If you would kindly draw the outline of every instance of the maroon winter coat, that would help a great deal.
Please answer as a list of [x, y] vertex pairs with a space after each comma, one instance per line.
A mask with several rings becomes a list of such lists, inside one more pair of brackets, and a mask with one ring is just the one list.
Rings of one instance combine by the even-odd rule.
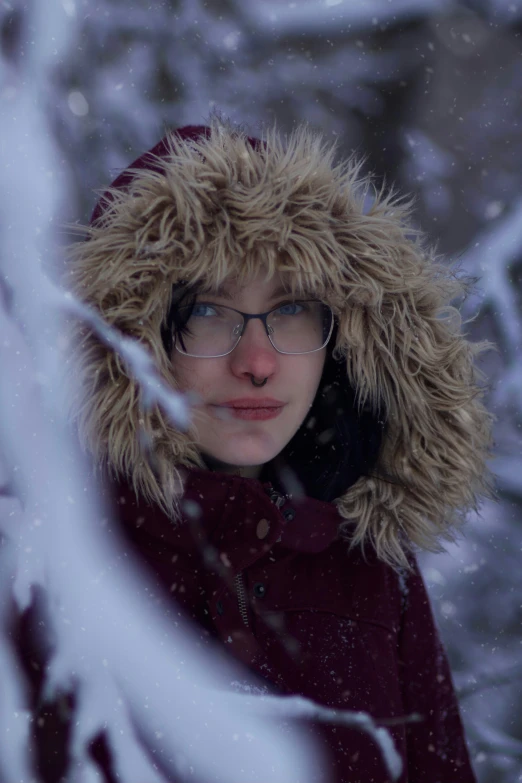
[[[208, 644], [215, 638], [273, 694], [299, 694], [331, 708], [367, 712], [377, 720], [419, 714], [421, 721], [393, 726], [390, 730], [405, 767], [399, 783], [473, 783], [474, 779], [447, 660], [433, 618], [429, 601], [416, 561], [411, 572], [394, 570], [379, 560], [371, 549], [349, 551], [347, 543], [338, 537], [339, 517], [335, 505], [308, 498], [297, 501], [275, 491], [269, 482], [194, 468], [188, 471], [183, 499], [184, 519], [176, 528], [157, 506], [136, 501], [135, 493], [124, 483], [109, 488], [114, 504], [115, 533], [122, 535], [122, 548], [147, 564], [163, 598], [166, 617], [174, 620], [181, 610], [201, 628], [201, 642]], [[65, 697], [52, 705], [38, 705], [49, 650], [38, 646], [38, 625], [46, 620], [36, 600], [14, 631], [27, 677], [32, 681], [33, 733], [36, 740], [36, 764], [43, 783], [58, 783], [66, 769], [69, 723], [74, 714], [74, 697]], [[362, 732], [333, 725], [309, 725], [307, 729], [324, 744], [329, 762], [320, 783], [388, 783], [390, 779], [376, 744]], [[91, 748], [107, 783], [115, 782], [105, 741], [101, 735]]]
[[[405, 764], [400, 783], [467, 783], [474, 781], [448, 665], [434, 622], [427, 594], [416, 562], [411, 573], [395, 571], [377, 559], [371, 549], [349, 551], [347, 544], [338, 538], [339, 517], [335, 505], [307, 498], [297, 502], [274, 491], [271, 483], [197, 469], [190, 471], [184, 496], [185, 520], [177, 529], [158, 508], [136, 501], [134, 493], [123, 485], [117, 488], [118, 515], [126, 536], [136, 551], [144, 557], [168, 597], [202, 628], [202, 639], [219, 638], [226, 650], [259, 676], [273, 693], [300, 694], [332, 708], [369, 712], [377, 720], [420, 714], [422, 721], [393, 727], [391, 733]], [[384, 783], [390, 780], [375, 742], [359, 731], [333, 726], [312, 729], [322, 735], [331, 762], [323, 780], [338, 783]]]

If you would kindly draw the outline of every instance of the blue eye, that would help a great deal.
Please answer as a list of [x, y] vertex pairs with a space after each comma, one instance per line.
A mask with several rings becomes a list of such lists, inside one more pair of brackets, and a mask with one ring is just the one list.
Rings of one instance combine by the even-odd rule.
[[279, 313], [282, 315], [290, 315], [290, 316], [299, 314], [303, 310], [303, 306], [297, 303], [287, 303], [280, 306], [277, 311]]
[[[210, 315], [216, 315], [216, 310], [211, 306], [207, 304], [195, 304], [193, 308], [191, 313], [191, 317], [204, 317]], [[213, 311], [209, 313], [204, 311]]]

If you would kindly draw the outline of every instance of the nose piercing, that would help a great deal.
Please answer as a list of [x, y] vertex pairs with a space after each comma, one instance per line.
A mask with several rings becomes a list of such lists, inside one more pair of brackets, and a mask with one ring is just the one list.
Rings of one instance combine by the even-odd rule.
[[256, 387], [260, 387], [264, 386], [267, 382], [268, 378], [266, 378], [260, 382], [256, 381], [253, 374], [251, 374], [251, 381], [252, 385]]

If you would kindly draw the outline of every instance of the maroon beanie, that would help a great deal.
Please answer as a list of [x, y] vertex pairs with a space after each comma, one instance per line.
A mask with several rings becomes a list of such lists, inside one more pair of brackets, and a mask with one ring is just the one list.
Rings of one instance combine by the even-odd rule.
[[[164, 137], [152, 148], [138, 157], [134, 162], [121, 172], [111, 184], [111, 188], [124, 188], [130, 184], [134, 178], [136, 169], [146, 169], [161, 172], [162, 168], [158, 162], [158, 158], [165, 158], [169, 153], [169, 137], [175, 132], [182, 140], [197, 140], [203, 136], [210, 137], [210, 127], [201, 125], [188, 125], [170, 132]], [[111, 200], [110, 191], [106, 191], [96, 204], [91, 217], [91, 224], [97, 221], [102, 215]], [[248, 142], [256, 149], [261, 143], [259, 139], [248, 136]]]
[[[152, 148], [138, 157], [134, 162], [121, 172], [111, 184], [110, 188], [124, 188], [130, 184], [135, 175], [130, 170], [141, 169], [160, 171], [161, 167], [158, 164], [157, 157], [162, 158], [167, 156], [169, 149], [168, 141], [169, 133]], [[203, 135], [208, 136], [211, 130], [206, 126], [186, 126], [175, 131], [182, 139], [192, 140], [196, 140]], [[111, 200], [110, 192], [106, 191], [97, 203], [91, 217], [91, 224], [97, 221], [101, 216]]]

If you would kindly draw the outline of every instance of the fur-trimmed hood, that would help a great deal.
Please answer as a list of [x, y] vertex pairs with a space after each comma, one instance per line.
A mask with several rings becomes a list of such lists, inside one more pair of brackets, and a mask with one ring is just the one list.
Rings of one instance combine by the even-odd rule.
[[[463, 336], [458, 311], [449, 303], [467, 292], [469, 283], [427, 250], [408, 223], [408, 208], [388, 193], [375, 193], [355, 162], [334, 163], [335, 149], [304, 126], [283, 140], [274, 129], [259, 142], [215, 118], [209, 128], [192, 128], [172, 133], [121, 175], [100, 201], [83, 241], [70, 248], [70, 288], [84, 301], [98, 310], [108, 322], [148, 347], [163, 378], [176, 388], [160, 335], [175, 284], [184, 281], [217, 285], [230, 276], [243, 283], [261, 266], [291, 273], [296, 290], [311, 289], [332, 306], [338, 323], [335, 356], [346, 363], [346, 379], [356, 391], [359, 404], [385, 409], [387, 425], [374, 476], [362, 476], [335, 501], [352, 543], [372, 542], [382, 560], [403, 564], [408, 543], [434, 549], [439, 538], [448, 538], [470, 508], [476, 509], [480, 495], [491, 495], [492, 482], [486, 464], [491, 444], [492, 415], [485, 410], [474, 357], [490, 344], [472, 344]], [[192, 433], [175, 430], [161, 410], [143, 411], [139, 390], [118, 357], [79, 324], [77, 331], [81, 369], [74, 410], [82, 441], [98, 462], [130, 480], [137, 492], [157, 502], [175, 518], [180, 486], [178, 466], [204, 466]], [[393, 483], [377, 476], [394, 475]]]

